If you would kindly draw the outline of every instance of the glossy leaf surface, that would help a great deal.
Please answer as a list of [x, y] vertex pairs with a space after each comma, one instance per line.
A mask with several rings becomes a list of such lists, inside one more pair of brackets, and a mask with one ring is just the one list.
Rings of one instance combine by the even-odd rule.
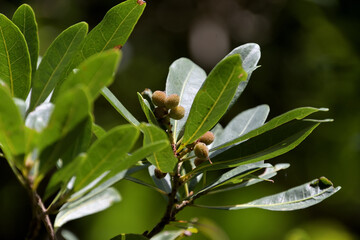
[[77, 61], [81, 62], [83, 60], [96, 53], [99, 53], [105, 50], [113, 48], [120, 48], [124, 45], [138, 20], [140, 17], [146, 5], [146, 4], [139, 5], [136, 0], [127, 0], [117, 5], [109, 10], [106, 14], [101, 22], [93, 29], [90, 32], [86, 38], [80, 54]]
[[42, 59], [34, 78], [30, 105], [30, 110], [32, 110], [46, 99], [59, 82], [63, 81], [66, 76], [65, 71], [78, 51], [80, 46], [86, 35], [88, 28], [87, 23], [81, 22], [70, 27], [62, 32], [53, 42], [47, 50]]
[[144, 135], [144, 139], [143, 144], [144, 146], [148, 145], [157, 141], [166, 140], [167, 140], [168, 144], [168, 146], [161, 151], [159, 152], [153, 153], [151, 156], [147, 157], [148, 161], [158, 168], [160, 170], [163, 172], [172, 172], [177, 162], [177, 158], [174, 155], [174, 151], [173, 153], [169, 140], [168, 142], [168, 137], [165, 132], [161, 129], [153, 125], [140, 124], [140, 128]]
[[72, 220], [80, 218], [88, 215], [93, 214], [106, 209], [112, 205], [116, 202], [120, 202], [121, 198], [118, 192], [113, 188], [109, 188], [101, 192], [94, 196], [89, 197], [85, 196], [81, 198], [76, 201], [67, 203], [62, 206], [59, 213], [57, 214], [54, 225], [55, 229], [59, 228], [66, 223]]
[[130, 123], [136, 126], [140, 124], [138, 120], [129, 112], [115, 96], [108, 88], [104, 87], [101, 91], [101, 93], [107, 100], [115, 109], [121, 115]]
[[266, 168], [272, 166], [269, 164], [259, 163], [256, 163], [252, 164], [242, 165], [232, 169], [231, 170], [224, 173], [218, 178], [214, 181], [208, 185], [192, 196], [190, 197], [195, 198], [199, 195], [205, 194], [207, 192], [218, 187], [231, 183], [239, 182], [240, 183], [242, 182], [244, 177], [252, 173], [261, 169]]
[[110, 50], [92, 56], [87, 59], [78, 66], [76, 73], [71, 74], [62, 85], [60, 89], [60, 94], [69, 90], [76, 86], [81, 85], [88, 89], [91, 99], [95, 99], [99, 94], [102, 88], [106, 86], [110, 85], [114, 77], [116, 69], [119, 63], [120, 57], [120, 52], [115, 50]]
[[194, 98], [204, 82], [207, 76], [204, 70], [190, 60], [185, 58], [180, 58], [171, 64], [167, 78], [166, 83], [166, 87], [165, 91], [168, 96], [172, 94], [177, 94], [180, 98], [179, 105], [185, 108], [185, 117], [179, 120], [175, 120], [171, 119], [173, 130], [174, 138], [176, 141], [180, 133], [184, 126], [189, 114]]
[[272, 130], [250, 139], [227, 150], [212, 158], [213, 165], [207, 164], [199, 167], [195, 169], [195, 172], [209, 170], [213, 170], [231, 167], [267, 160], [285, 153], [291, 150], [301, 143], [321, 122], [306, 121], [304, 120], [293, 120], [293, 121], [278, 127]]
[[[24, 153], [25, 149], [25, 133], [23, 120], [21, 115], [10, 94], [9, 90], [4, 86], [0, 85], [0, 141], [1, 147], [5, 153], [9, 157], [17, 155]], [[18, 164], [23, 165], [20, 161]]]
[[233, 140], [263, 125], [268, 115], [270, 109], [268, 105], [259, 105], [258, 107], [252, 108], [240, 113], [236, 117], [231, 120], [222, 132], [222, 133], [217, 136], [216, 137], [211, 147], [212, 148]]
[[196, 95], [186, 123], [182, 144], [180, 149], [193, 142], [214, 126], [226, 111], [233, 97], [240, 82], [245, 80], [247, 75], [241, 65], [241, 60], [239, 55], [235, 55], [227, 57], [223, 60], [213, 69], [204, 83]]
[[257, 68], [257, 64], [260, 59], [261, 55], [260, 48], [258, 44], [252, 43], [248, 43], [243, 45], [242, 45], [232, 50], [227, 56], [230, 56], [236, 54], [240, 54], [242, 61], [242, 65], [245, 71], [248, 75], [246, 81], [242, 81], [239, 85], [235, 95], [231, 102], [229, 106], [229, 108], [235, 103], [247, 85], [250, 79], [252, 72]]
[[309, 207], [318, 203], [329, 197], [334, 194], [342, 188], [338, 187], [335, 188], [331, 185], [327, 185], [323, 183], [317, 179], [310, 182], [288, 190], [280, 193], [262, 198], [248, 203], [229, 206], [200, 206], [203, 207], [217, 209], [231, 210], [235, 210], [249, 208], [260, 208], [275, 211], [288, 211], [301, 209]]
[[16, 10], [13, 16], [12, 20], [18, 27], [24, 36], [27, 44], [30, 57], [31, 61], [32, 77], [37, 69], [37, 64], [39, 53], [39, 45], [38, 28], [33, 9], [27, 4], [23, 4]]
[[31, 80], [31, 68], [30, 57], [26, 42], [24, 37], [17, 26], [12, 22], [8, 18], [2, 14], [0, 14], [0, 79], [5, 82], [8, 86], [10, 90], [11, 96], [19, 98], [25, 100], [30, 90]]
[[144, 113], [149, 123], [153, 124], [154, 125], [158, 125], [158, 121], [157, 121], [155, 116], [154, 115], [153, 111], [151, 109], [149, 102], [145, 99], [144, 99], [140, 93], [137, 93], [139, 101], [139, 102]]
[[90, 148], [87, 153], [87, 156], [84, 162], [79, 169], [76, 175], [77, 179], [75, 185], [75, 189], [76, 191], [84, 187], [106, 171], [111, 171], [113, 167], [115, 167], [119, 161], [124, 161], [127, 154], [133, 146], [139, 136], [139, 132], [137, 128], [133, 126], [129, 125], [123, 125], [113, 129], [97, 140]]
[[40, 150], [44, 149], [45, 147], [50, 145], [68, 133], [89, 114], [90, 109], [90, 105], [88, 97], [86, 92], [81, 88], [75, 88], [59, 97], [55, 103], [55, 107], [51, 116], [49, 122], [47, 126], [43, 131], [40, 139], [39, 146]]
[[301, 108], [297, 108], [287, 112], [270, 120], [270, 121], [266, 123], [262, 126], [247, 133], [239, 137], [213, 149], [214, 150], [220, 149], [243, 141], [247, 139], [252, 138], [259, 135], [278, 127], [284, 124], [293, 120], [298, 120], [302, 119], [311, 114], [320, 111], [328, 111], [328, 109], [324, 108], [302, 107]]

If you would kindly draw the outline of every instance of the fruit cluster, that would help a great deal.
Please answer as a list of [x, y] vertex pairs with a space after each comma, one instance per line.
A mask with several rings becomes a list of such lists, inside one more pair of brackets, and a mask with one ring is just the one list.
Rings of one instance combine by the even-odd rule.
[[157, 107], [153, 110], [155, 115], [158, 119], [162, 119], [168, 115], [171, 119], [179, 120], [183, 118], [185, 114], [185, 108], [179, 105], [180, 99], [180, 97], [176, 94], [172, 94], [168, 96], [166, 96], [166, 92], [156, 90], [152, 95], [152, 100], [153, 104]]
[[[156, 107], [154, 109], [154, 114], [158, 121], [168, 126], [167, 130], [170, 134], [171, 128], [169, 118], [179, 120], [183, 118], [185, 114], [185, 108], [179, 105], [180, 97], [176, 94], [172, 94], [167, 96], [165, 92], [157, 90], [152, 95], [151, 99], [153, 103]], [[187, 146], [187, 150], [182, 153], [186, 155], [192, 151], [194, 151], [196, 158], [194, 161], [196, 167], [203, 163], [203, 162], [208, 161], [211, 163], [209, 156], [209, 150], [207, 145], [210, 145], [214, 140], [214, 135], [212, 132], [208, 131], [191, 145]], [[162, 172], [158, 169], [155, 169], [154, 173], [157, 178], [164, 178], [167, 174]], [[181, 159], [182, 155], [178, 158]]]

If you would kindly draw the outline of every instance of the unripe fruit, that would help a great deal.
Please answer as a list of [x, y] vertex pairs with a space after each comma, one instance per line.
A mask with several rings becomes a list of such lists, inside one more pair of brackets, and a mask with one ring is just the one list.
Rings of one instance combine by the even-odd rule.
[[197, 157], [201, 159], [207, 159], [209, 155], [209, 150], [207, 146], [205, 146], [207, 145], [201, 142], [199, 142], [195, 145], [194, 150], [194, 152]]
[[183, 118], [185, 114], [185, 110], [184, 107], [180, 106], [178, 106], [176, 107], [171, 109], [169, 115], [172, 118], [176, 120], [179, 120]]
[[196, 158], [194, 161], [194, 164], [196, 167], [208, 160], [204, 159]]
[[180, 97], [176, 94], [172, 94], [166, 98], [165, 102], [165, 106], [167, 109], [171, 109], [174, 108], [179, 105], [180, 99]]
[[168, 173], [164, 173], [159, 170], [160, 169], [155, 168], [154, 173], [154, 174], [156, 177], [156, 178], [160, 179], [164, 178], [167, 174]]
[[165, 117], [168, 113], [168, 110], [164, 107], [156, 107], [154, 110], [154, 114], [157, 119], [161, 119]]
[[165, 106], [166, 94], [165, 92], [161, 91], [155, 91], [152, 95], [152, 101], [154, 104], [155, 105], [160, 107], [164, 107]]
[[202, 136], [198, 139], [198, 141], [206, 144], [207, 145], [211, 144], [214, 140], [214, 134], [211, 132], [209, 131], [207, 132]]

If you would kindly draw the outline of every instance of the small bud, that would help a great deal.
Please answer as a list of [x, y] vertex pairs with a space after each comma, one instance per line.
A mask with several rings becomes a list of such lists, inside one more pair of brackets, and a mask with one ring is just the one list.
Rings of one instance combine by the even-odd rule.
[[154, 173], [154, 175], [157, 177], [155, 178], [161, 179], [163, 178], [168, 174], [166, 173], [161, 172], [158, 168], [155, 168]]
[[156, 107], [154, 110], [154, 114], [157, 119], [161, 119], [165, 117], [168, 113], [168, 110], [164, 107]]
[[194, 152], [197, 157], [201, 159], [207, 159], [209, 155], [209, 150], [205, 143], [200, 142], [196, 144], [194, 148]]
[[167, 109], [171, 109], [174, 108], [179, 105], [180, 99], [180, 97], [176, 94], [172, 94], [166, 98], [165, 102], [165, 106]]
[[184, 107], [180, 106], [178, 106], [176, 107], [171, 109], [169, 115], [172, 118], [176, 120], [179, 120], [183, 118], [185, 114], [185, 110]]
[[210, 145], [214, 140], [214, 134], [211, 132], [209, 131], [207, 132], [202, 136], [198, 139], [198, 141], [206, 144], [206, 145]]
[[155, 105], [160, 107], [164, 107], [165, 106], [166, 94], [165, 92], [161, 91], [155, 91], [152, 95], [152, 101], [154, 104]]
[[194, 161], [194, 165], [197, 167], [204, 162], [208, 160], [204, 159], [196, 158]]

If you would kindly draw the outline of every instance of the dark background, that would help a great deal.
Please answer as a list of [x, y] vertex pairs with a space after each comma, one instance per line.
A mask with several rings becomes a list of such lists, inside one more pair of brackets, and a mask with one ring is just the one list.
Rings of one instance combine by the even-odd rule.
[[[341, 185], [343, 190], [320, 204], [304, 210], [289, 212], [275, 212], [254, 209], [234, 211], [224, 211], [189, 208], [180, 214], [180, 218], [187, 220], [197, 217], [211, 221], [224, 231], [230, 239], [294, 239], [335, 240], [360, 239], [360, 158], [360, 113], [359, 100], [360, 62], [359, 58], [360, 44], [360, 1], [322, 0], [181, 0], [149, 1], [144, 13], [123, 50], [124, 56], [115, 82], [111, 88], [126, 107], [140, 120], [145, 120], [138, 103], [136, 93], [146, 88], [164, 90], [169, 65], [179, 57], [188, 57], [209, 72], [215, 64], [234, 48], [248, 42], [258, 43], [262, 50], [261, 67], [254, 72], [245, 91], [236, 104], [222, 120], [223, 126], [239, 112], [263, 103], [269, 104], [271, 110], [269, 119], [297, 107], [303, 106], [328, 107], [330, 111], [317, 116], [321, 118], [334, 118], [335, 122], [323, 124], [299, 147], [287, 154], [272, 160], [271, 163], [286, 162], [291, 163], [291, 168], [279, 173], [274, 184], [262, 183], [251, 188], [208, 198], [208, 204], [233, 204], [240, 203], [285, 190], [324, 175], [333, 181], [336, 186]], [[103, 212], [68, 223], [65, 227], [73, 232], [81, 239], [106, 239], [123, 232], [141, 233], [153, 227], [163, 214], [164, 203], [162, 197], [143, 187], [127, 182], [119, 182], [117, 186], [123, 198], [121, 202]], [[39, 25], [41, 44], [40, 50], [42, 55], [51, 42], [62, 30], [79, 21], [86, 21], [92, 29], [110, 8], [120, 2], [111, 0], [52, 0], [8, 1], [0, 0], [1, 12], [11, 18], [14, 11], [24, 1], [34, 8]], [[5, 161], [0, 161], [0, 239], [23, 239], [31, 217], [31, 212], [26, 193], [16, 181]], [[96, 122], [107, 129], [126, 122], [100, 97], [95, 106]], [[191, 239], [204, 239], [198, 235]]]

